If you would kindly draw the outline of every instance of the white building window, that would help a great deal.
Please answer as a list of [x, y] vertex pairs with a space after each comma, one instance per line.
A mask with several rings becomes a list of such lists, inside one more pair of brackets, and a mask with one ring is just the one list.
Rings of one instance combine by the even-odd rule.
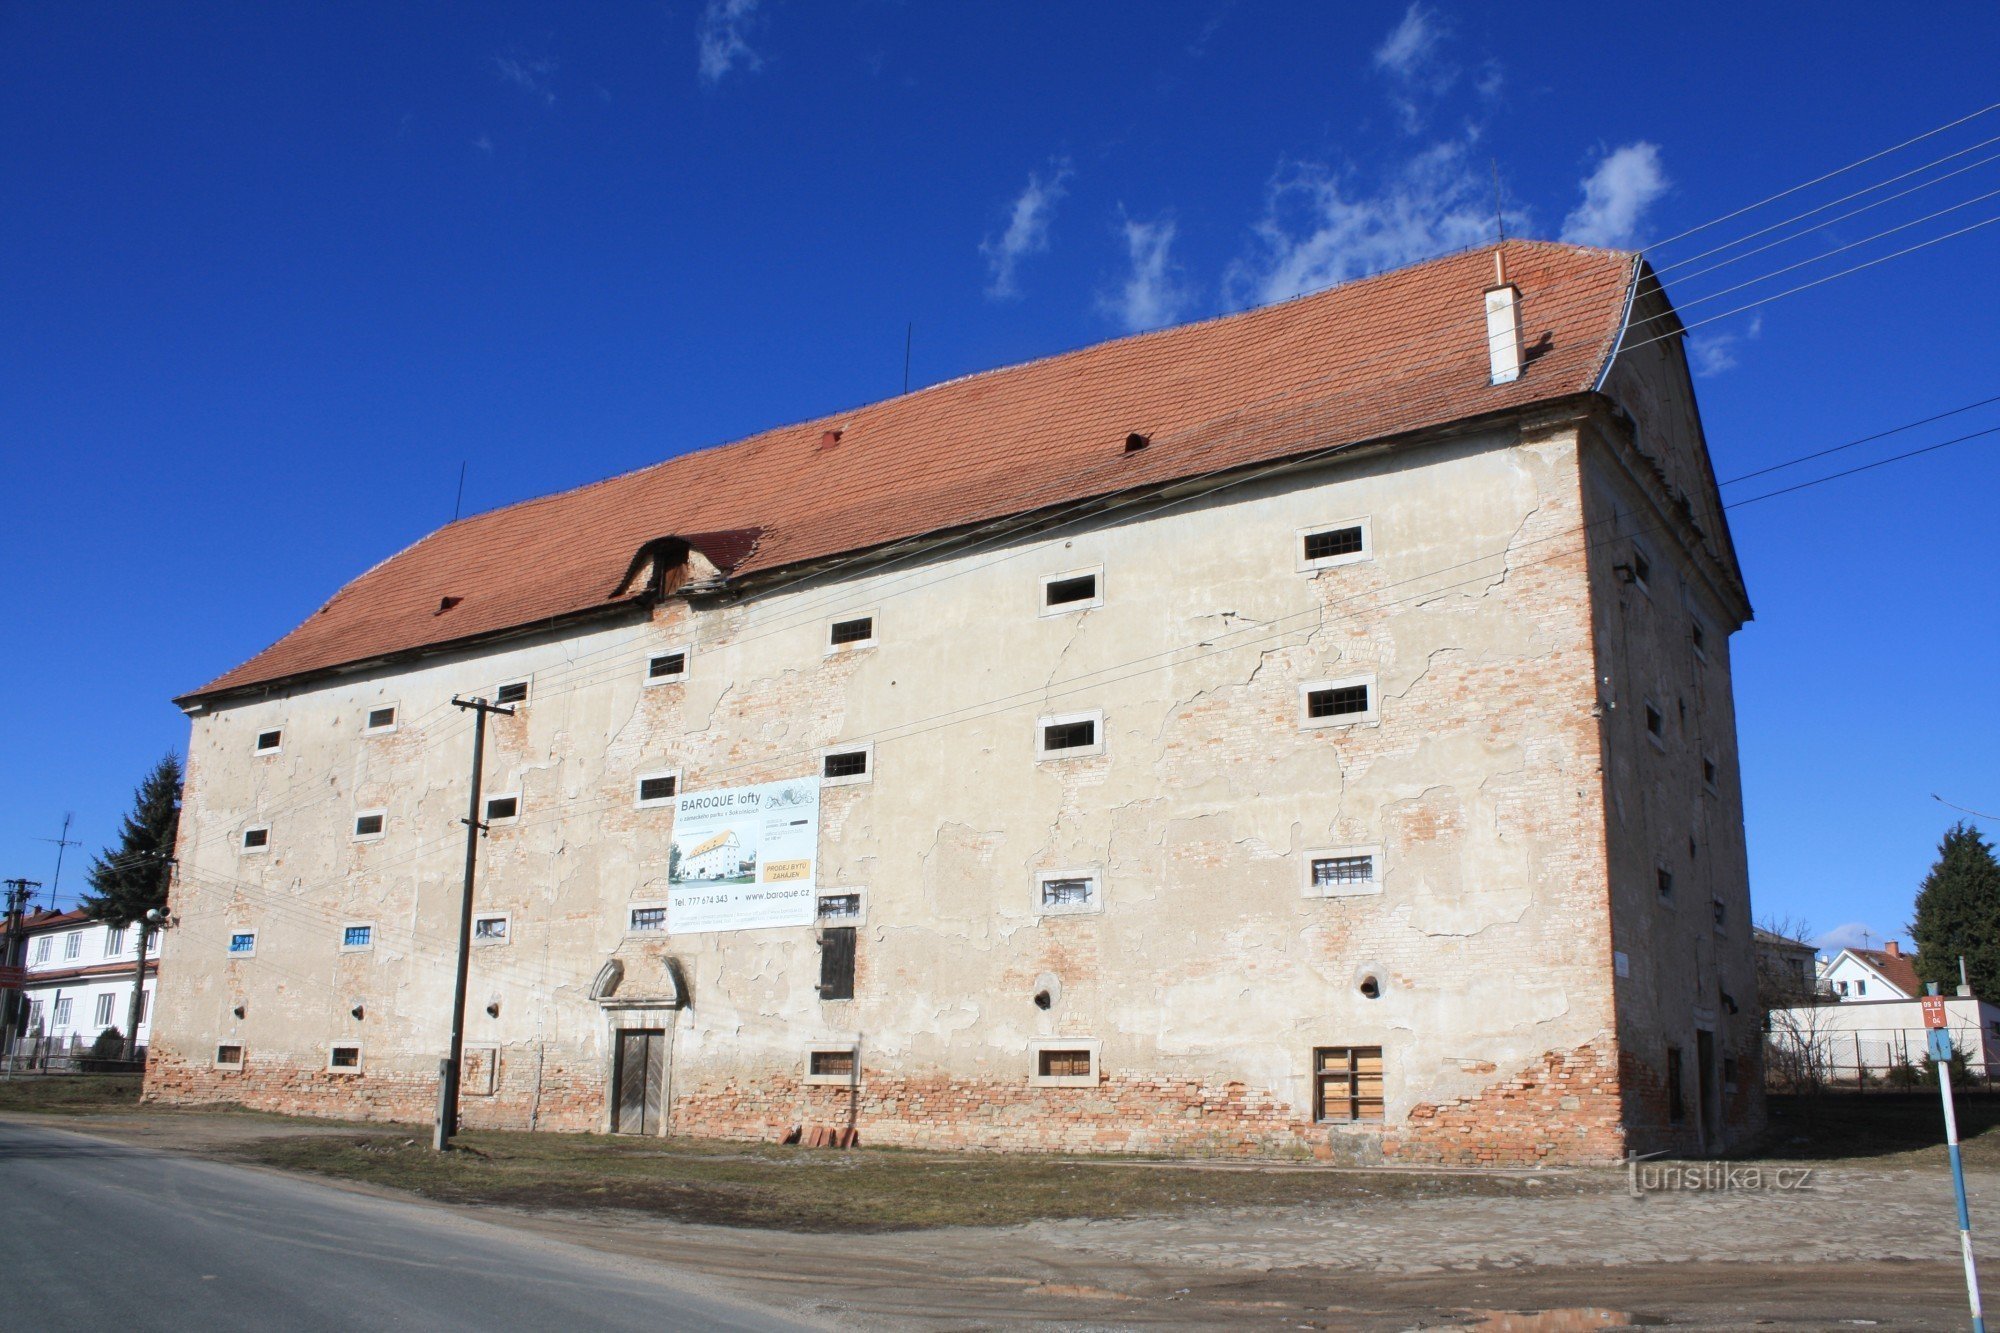
[[83, 939], [83, 931], [71, 931], [64, 936], [64, 960], [74, 960], [80, 958]]
[[1375, 846], [1350, 846], [1309, 850], [1304, 857], [1304, 895], [1308, 897], [1327, 898], [1378, 894], [1382, 892], [1382, 861], [1380, 848]]
[[628, 911], [628, 934], [662, 933], [667, 930], [668, 909], [665, 904], [632, 904]]
[[529, 701], [531, 677], [523, 677], [499, 683], [495, 688], [493, 703], [504, 706], [524, 705]]
[[857, 1040], [810, 1042], [807, 1048], [804, 1082], [813, 1085], [853, 1086], [858, 1083], [860, 1066]]
[[280, 753], [282, 748], [282, 729], [268, 729], [258, 733], [255, 741], [254, 752], [259, 755], [274, 755]]
[[876, 646], [876, 616], [873, 612], [830, 622], [828, 628], [827, 654], [856, 650]]
[[265, 852], [269, 847], [270, 831], [267, 826], [252, 826], [243, 831], [241, 842], [242, 850], [247, 853]]
[[94, 1024], [100, 1028], [110, 1025], [113, 1020], [115, 997], [112, 993], [102, 993], [96, 997]]
[[1045, 577], [1040, 581], [1041, 597], [1040, 614], [1044, 616], [1059, 615], [1103, 606], [1103, 569], [1102, 565]]
[[1309, 729], [1372, 723], [1379, 721], [1378, 701], [1375, 678], [1371, 675], [1305, 682], [1301, 687], [1301, 725]]
[[106, 930], [103, 953], [106, 958], [114, 958], [123, 953], [125, 947], [127, 932], [125, 927], [113, 927]]
[[1100, 1061], [1101, 1042], [1095, 1039], [1075, 1038], [1049, 1038], [1030, 1041], [1030, 1086], [1050, 1088], [1095, 1088], [1100, 1080]]
[[373, 941], [373, 925], [368, 923], [352, 923], [342, 926], [341, 948], [342, 952], [357, 952], [372, 949]]
[[51, 960], [53, 939], [46, 935], [39, 938], [36, 943], [35, 962], [40, 963], [45, 963]]
[[644, 683], [648, 686], [682, 683], [688, 678], [689, 648], [684, 644], [649, 656]]
[[1367, 560], [1372, 556], [1371, 521], [1366, 517], [1317, 526], [1297, 529], [1297, 569], [1301, 572], [1311, 572]]
[[668, 770], [638, 775], [635, 785], [635, 808], [642, 809], [672, 807], [675, 803], [678, 786], [678, 773]]
[[375, 706], [367, 712], [364, 727], [364, 733], [374, 735], [392, 733], [397, 729], [398, 707], [394, 703]]
[[53, 1010], [53, 1029], [67, 1028], [71, 1024], [72, 1010], [72, 997], [62, 997], [55, 1000]]
[[234, 931], [230, 934], [227, 944], [227, 952], [229, 956], [239, 958], [255, 956], [257, 940], [257, 932], [252, 929]]
[[214, 1066], [219, 1069], [239, 1070], [244, 1066], [244, 1047], [239, 1043], [223, 1043], [215, 1047]]
[[335, 1043], [329, 1047], [328, 1072], [346, 1074], [360, 1074], [362, 1070], [362, 1046], [358, 1043]]
[[872, 781], [873, 769], [873, 744], [835, 747], [822, 752], [822, 786], [847, 785]]
[[384, 836], [386, 824], [386, 810], [359, 811], [354, 819], [353, 838], [357, 841], [371, 841], [378, 840]]
[[1039, 717], [1037, 721], [1037, 760], [1045, 760], [1104, 754], [1103, 715], [1101, 709], [1089, 712]]
[[491, 946], [508, 944], [511, 936], [511, 919], [508, 913], [486, 913], [474, 915], [472, 936], [475, 946]]
[[818, 892], [816, 913], [819, 924], [842, 925], [859, 925], [865, 921], [867, 909], [866, 890], [862, 888], [834, 888]]
[[1034, 879], [1034, 910], [1037, 916], [1053, 916], [1097, 913], [1103, 911], [1102, 872], [1094, 867], [1090, 868], [1036, 872]]

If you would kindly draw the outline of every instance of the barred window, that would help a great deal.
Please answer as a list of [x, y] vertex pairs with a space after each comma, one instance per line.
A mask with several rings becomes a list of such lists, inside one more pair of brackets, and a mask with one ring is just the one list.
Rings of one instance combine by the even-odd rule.
[[342, 941], [344, 948], [355, 949], [369, 948], [372, 944], [372, 925], [350, 925], [344, 927]]
[[1361, 714], [1369, 711], [1369, 687], [1365, 683], [1312, 690], [1307, 693], [1307, 717], [1314, 719]]
[[1043, 728], [1043, 748], [1050, 752], [1092, 746], [1096, 739], [1096, 724], [1094, 720], [1085, 720], [1050, 724]]
[[1358, 1122], [1381, 1121], [1384, 1117], [1383, 1078], [1383, 1053], [1380, 1047], [1316, 1048], [1314, 1053], [1315, 1115], [1320, 1122]]
[[823, 776], [827, 778], [841, 778], [862, 776], [868, 772], [868, 752], [864, 749], [827, 753], [823, 759]]
[[1087, 877], [1053, 878], [1043, 880], [1041, 884], [1041, 897], [1044, 906], [1079, 906], [1089, 904], [1095, 892], [1095, 881]]
[[872, 642], [875, 636], [872, 615], [832, 623], [829, 629], [829, 642], [831, 646], [843, 646]]
[[1362, 527], [1355, 525], [1304, 534], [1304, 556], [1307, 561], [1320, 561], [1344, 555], [1360, 553], [1364, 548]]
[[855, 1059], [853, 1050], [815, 1050], [810, 1052], [810, 1073], [817, 1077], [830, 1077], [851, 1078], [855, 1069]]
[[685, 651], [674, 651], [653, 656], [649, 659], [647, 675], [649, 682], [654, 682], [680, 678], [686, 674], [687, 655]]
[[394, 705], [374, 708], [368, 712], [365, 726], [367, 731], [382, 731], [391, 729], [396, 725], [397, 709]]
[[1045, 1048], [1038, 1052], [1038, 1075], [1044, 1078], [1085, 1078], [1092, 1074], [1092, 1052], [1086, 1049]]
[[1312, 862], [1312, 880], [1315, 887], [1371, 883], [1376, 875], [1373, 855], [1347, 855], [1314, 858]]
[[495, 703], [502, 706], [525, 703], [529, 695], [529, 682], [524, 679], [501, 684], [496, 688]]
[[637, 781], [637, 801], [642, 805], [668, 802], [675, 797], [677, 789], [677, 775], [669, 773], [643, 776]]
[[664, 932], [667, 927], [667, 908], [662, 906], [632, 908], [629, 915], [629, 929], [633, 932]]

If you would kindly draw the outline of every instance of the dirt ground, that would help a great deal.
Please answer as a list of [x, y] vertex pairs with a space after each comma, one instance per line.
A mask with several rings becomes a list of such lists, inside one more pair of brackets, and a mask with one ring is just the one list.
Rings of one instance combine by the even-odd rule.
[[[440, 1164], [413, 1127], [342, 1125], [236, 1112], [140, 1112], [116, 1100], [22, 1118], [156, 1148], [325, 1175], [366, 1192], [419, 1193], [492, 1222], [597, 1249], [632, 1264], [694, 1268], [756, 1300], [854, 1328], [1169, 1327], [1576, 1329], [1644, 1325], [1690, 1328], [1964, 1328], [1966, 1319], [1948, 1180], [1920, 1098], [1814, 1108], [1810, 1135], [1788, 1113], [1768, 1154], [1735, 1164], [1650, 1163], [1635, 1170], [1482, 1173], [906, 1153], [520, 1135], [466, 1135], [471, 1152]], [[1989, 1273], [2000, 1268], [2000, 1108], [1969, 1106], [1973, 1226]]]

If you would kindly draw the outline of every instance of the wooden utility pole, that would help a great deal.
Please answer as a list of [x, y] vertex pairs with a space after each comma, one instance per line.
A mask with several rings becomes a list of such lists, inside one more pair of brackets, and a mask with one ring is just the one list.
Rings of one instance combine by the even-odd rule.
[[484, 738], [487, 714], [514, 715], [513, 707], [491, 703], [482, 697], [464, 699], [454, 696], [452, 702], [458, 708], [474, 711], [475, 719], [466, 838], [456, 973], [450, 1031], [449, 1056], [441, 1063], [439, 1097], [433, 1144], [435, 1151], [446, 1151], [457, 1131], [460, 1082], [478, 840], [486, 830], [481, 808]]
[[4, 1057], [10, 1046], [18, 1015], [25, 1014], [25, 969], [27, 961], [26, 943], [22, 933], [26, 906], [34, 890], [41, 887], [40, 882], [21, 878], [4, 880], [8, 888], [6, 948], [0, 951], [0, 998], [4, 998], [4, 1004], [0, 1004], [0, 1059]]

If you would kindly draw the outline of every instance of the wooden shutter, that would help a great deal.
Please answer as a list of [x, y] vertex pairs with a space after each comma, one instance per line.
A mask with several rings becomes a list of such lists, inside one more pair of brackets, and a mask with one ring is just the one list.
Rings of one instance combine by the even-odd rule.
[[819, 985], [820, 997], [825, 1000], [844, 1000], [853, 998], [854, 986], [857, 929], [853, 927], [832, 927], [821, 931], [821, 977]]

